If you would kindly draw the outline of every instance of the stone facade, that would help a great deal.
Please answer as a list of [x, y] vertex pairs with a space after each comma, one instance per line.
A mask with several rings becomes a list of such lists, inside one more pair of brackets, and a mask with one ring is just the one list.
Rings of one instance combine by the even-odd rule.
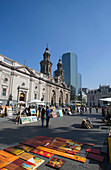
[[62, 105], [70, 102], [70, 90], [66, 85], [63, 78], [61, 80], [61, 75], [59, 75], [54, 78], [52, 76], [52, 63], [50, 60], [50, 54], [48, 50], [48, 48], [46, 48], [44, 55], [43, 53], [44, 58], [45, 59], [40, 62], [41, 68], [41, 72], [39, 72], [33, 69], [31, 69], [25, 65], [23, 65], [6, 57], [2, 55], [0, 55], [0, 87], [1, 85], [0, 92], [0, 99], [3, 103], [3, 105], [10, 104], [14, 105], [15, 104], [20, 101], [25, 101], [26, 103], [30, 101], [35, 99], [42, 100], [48, 104], [51, 104]]
[[91, 106], [95, 107], [96, 106], [100, 107], [104, 105], [105, 103], [106, 105], [106, 103], [98, 99], [104, 98], [111, 97], [111, 89], [109, 85], [103, 86], [100, 85], [98, 89], [89, 90], [87, 96], [87, 101], [89, 108]]

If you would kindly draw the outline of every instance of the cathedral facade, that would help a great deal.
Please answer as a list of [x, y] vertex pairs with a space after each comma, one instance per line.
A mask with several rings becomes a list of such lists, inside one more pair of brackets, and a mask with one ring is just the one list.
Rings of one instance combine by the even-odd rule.
[[36, 99], [41, 100], [45, 102], [49, 105], [64, 105], [68, 103], [70, 103], [70, 90], [66, 85], [64, 81], [64, 72], [62, 68], [62, 63], [60, 59], [57, 65], [57, 69], [54, 73], [54, 78], [52, 75], [52, 63], [50, 60], [50, 53], [48, 49], [47, 47], [43, 55], [43, 59], [40, 63], [40, 72], [37, 71], [19, 63], [16, 61], [10, 59], [2, 55], [0, 55], [0, 87], [1, 85], [0, 92], [0, 101], [2, 101], [3, 105], [9, 104], [13, 105], [17, 104], [20, 101], [24, 101], [26, 104], [32, 100]]

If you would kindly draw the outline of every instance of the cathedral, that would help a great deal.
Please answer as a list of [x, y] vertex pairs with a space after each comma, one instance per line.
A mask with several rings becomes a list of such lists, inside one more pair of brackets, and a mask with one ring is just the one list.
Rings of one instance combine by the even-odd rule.
[[57, 66], [57, 70], [54, 71], [54, 78], [52, 75], [52, 67], [53, 63], [50, 60], [50, 53], [48, 47], [47, 47], [43, 55], [43, 59], [40, 63], [40, 72], [37, 71], [19, 63], [2, 55], [0, 55], [0, 87], [1, 85], [0, 92], [0, 101], [2, 101], [3, 105], [10, 105], [14, 106], [16, 104], [20, 101], [24, 101], [26, 104], [32, 100], [36, 99], [44, 101], [47, 105], [54, 105], [61, 106], [70, 103], [70, 90], [66, 85], [64, 81], [64, 73], [61, 60], [59, 59]]

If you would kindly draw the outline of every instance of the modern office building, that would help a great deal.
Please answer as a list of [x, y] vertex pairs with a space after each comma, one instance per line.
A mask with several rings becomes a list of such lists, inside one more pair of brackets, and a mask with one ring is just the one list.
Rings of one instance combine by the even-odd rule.
[[[68, 53], [64, 53], [62, 56], [62, 60], [64, 73], [64, 78], [66, 85], [70, 87], [71, 89], [71, 100], [75, 100], [79, 93], [78, 92], [78, 87], [82, 89], [82, 79], [80, 73], [79, 76], [78, 76], [78, 69], [77, 58], [76, 54], [75, 54], [71, 52], [66, 52]], [[78, 78], [79, 77], [79, 81], [78, 83]]]
[[78, 73], [78, 94], [81, 94], [82, 90], [82, 77], [80, 73]]
[[82, 103], [82, 77], [80, 73], [78, 73], [78, 101], [79, 99]]

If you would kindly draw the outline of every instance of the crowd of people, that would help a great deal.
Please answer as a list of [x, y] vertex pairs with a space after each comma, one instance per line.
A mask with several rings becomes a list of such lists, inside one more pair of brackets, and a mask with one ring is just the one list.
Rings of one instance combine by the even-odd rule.
[[49, 122], [50, 118], [51, 110], [48, 105], [47, 107], [46, 105], [46, 107], [41, 105], [37, 106], [39, 107], [35, 106], [31, 105], [33, 106], [25, 107], [23, 110], [22, 107], [20, 108], [16, 118], [16, 123], [19, 122], [20, 122], [20, 116], [24, 115], [29, 116], [31, 116], [31, 109], [35, 109], [35, 115], [37, 116], [37, 120], [41, 120], [42, 124], [42, 127], [44, 127], [44, 123], [46, 119], [46, 127], [50, 126], [49, 125]]

